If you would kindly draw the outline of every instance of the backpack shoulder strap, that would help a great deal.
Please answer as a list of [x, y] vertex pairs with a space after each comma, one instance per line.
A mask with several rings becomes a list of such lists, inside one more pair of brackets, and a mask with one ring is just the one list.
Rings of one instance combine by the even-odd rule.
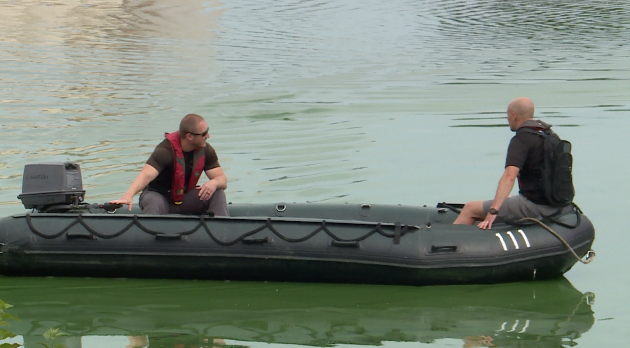
[[550, 129], [536, 128], [524, 127], [517, 129], [517, 132], [525, 132], [534, 134], [538, 135], [543, 136], [550, 131]]

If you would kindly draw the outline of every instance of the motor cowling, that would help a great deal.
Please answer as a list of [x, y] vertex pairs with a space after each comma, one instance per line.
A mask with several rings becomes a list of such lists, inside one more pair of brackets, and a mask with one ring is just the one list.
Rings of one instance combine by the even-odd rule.
[[41, 163], [27, 164], [24, 168], [22, 192], [18, 197], [22, 202], [25, 208], [30, 209], [36, 209], [40, 211], [46, 210], [52, 206], [59, 205], [76, 205], [80, 203], [84, 200], [85, 192], [82, 186], [82, 178], [79, 164], [68, 162], [43, 162]]

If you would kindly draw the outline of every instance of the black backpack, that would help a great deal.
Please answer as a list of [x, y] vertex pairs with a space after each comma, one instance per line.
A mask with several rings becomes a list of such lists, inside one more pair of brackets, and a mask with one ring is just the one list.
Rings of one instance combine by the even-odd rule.
[[551, 206], [563, 206], [572, 202], [575, 194], [572, 178], [572, 167], [571, 142], [561, 139], [549, 128], [541, 130], [523, 127], [521, 130], [541, 136], [544, 140], [543, 161], [542, 176], [544, 193]]

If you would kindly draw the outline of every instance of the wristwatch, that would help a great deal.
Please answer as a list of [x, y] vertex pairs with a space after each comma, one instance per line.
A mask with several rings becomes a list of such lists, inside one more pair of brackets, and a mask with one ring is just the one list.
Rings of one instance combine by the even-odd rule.
[[488, 214], [495, 215], [497, 215], [498, 214], [498, 210], [494, 209], [495, 208], [491, 208], [488, 210]]

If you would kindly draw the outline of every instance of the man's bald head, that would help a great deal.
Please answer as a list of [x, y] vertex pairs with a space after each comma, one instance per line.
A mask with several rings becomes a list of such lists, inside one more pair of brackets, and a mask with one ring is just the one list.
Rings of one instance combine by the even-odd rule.
[[534, 105], [531, 99], [525, 97], [521, 97], [513, 100], [508, 106], [508, 113], [510, 114], [515, 113], [520, 121], [523, 122], [530, 119], [533, 119], [534, 113]]
[[516, 131], [525, 121], [533, 119], [534, 115], [534, 105], [531, 99], [524, 97], [523, 97], [512, 100], [508, 106], [507, 111], [507, 115], [509, 126], [512, 131]]

